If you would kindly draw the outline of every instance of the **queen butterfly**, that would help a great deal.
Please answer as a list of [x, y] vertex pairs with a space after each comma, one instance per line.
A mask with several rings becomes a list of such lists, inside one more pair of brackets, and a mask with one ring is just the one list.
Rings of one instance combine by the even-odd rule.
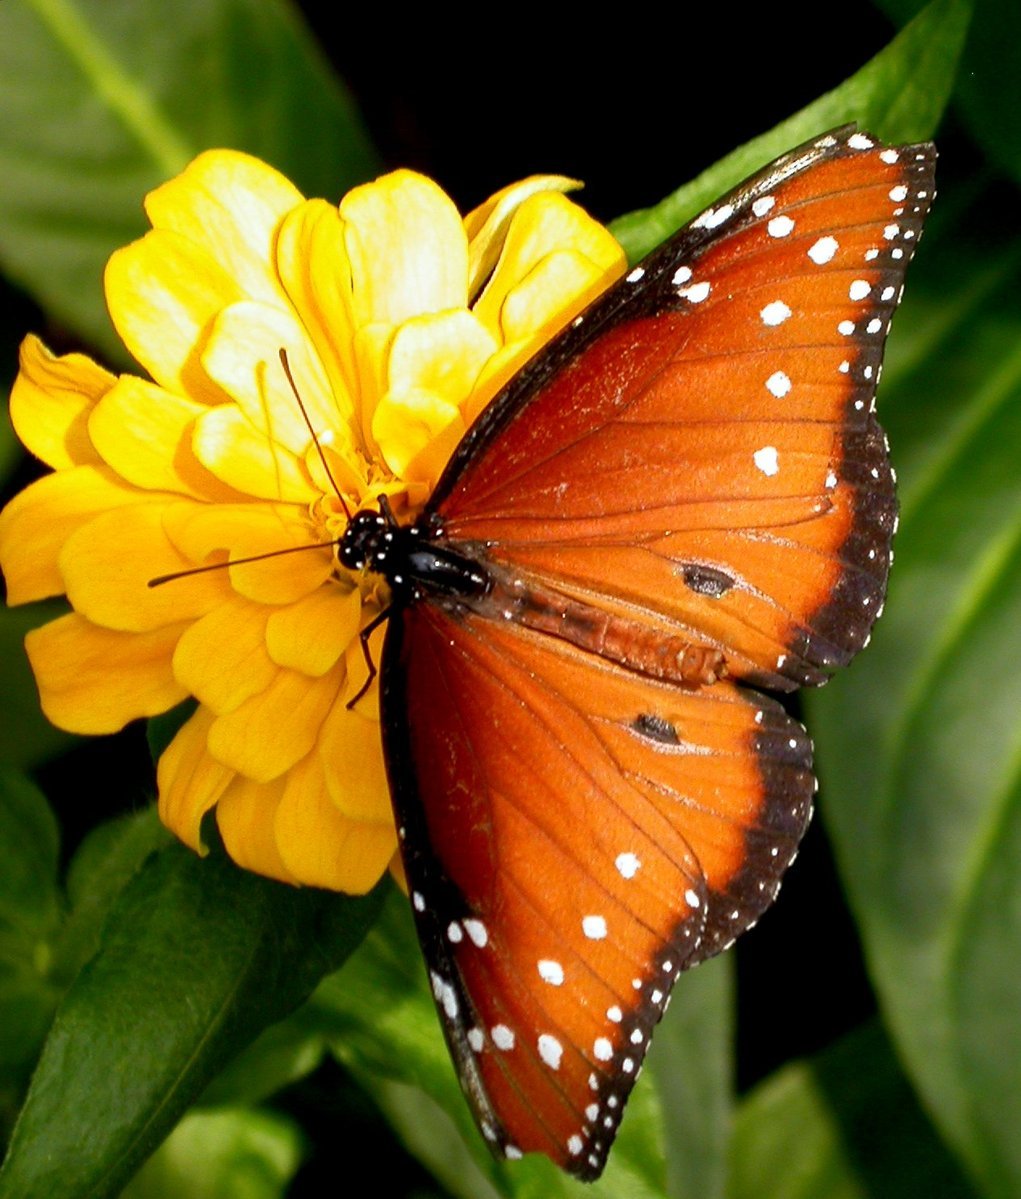
[[935, 149], [931, 144], [888, 147], [849, 126], [790, 151], [695, 219], [603, 295], [520, 371], [463, 437], [422, 516], [400, 528], [385, 501], [352, 519], [340, 549], [343, 564], [384, 574], [393, 592], [380, 672], [385, 757], [417, 927], [446, 1039], [482, 1135], [500, 1158], [537, 1150], [586, 1181], [601, 1174], [626, 1101], [677, 974], [725, 948], [770, 904], [810, 817], [814, 787], [809, 736], [778, 702], [752, 689], [818, 685], [865, 645], [884, 598], [896, 512], [894, 476], [873, 407], [886, 335], [933, 192]]

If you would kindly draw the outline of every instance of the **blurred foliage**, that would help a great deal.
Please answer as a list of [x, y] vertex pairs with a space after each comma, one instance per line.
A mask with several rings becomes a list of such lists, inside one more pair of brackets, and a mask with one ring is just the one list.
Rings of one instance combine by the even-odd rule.
[[[703, 172], [683, 137], [664, 150], [692, 183], [614, 226], [633, 255], [651, 246], [752, 169], [824, 127], [857, 120], [893, 142], [940, 132], [940, 194], [891, 342], [879, 405], [900, 473], [903, 517], [887, 610], [869, 653], [804, 706], [817, 746], [822, 810], [878, 1007], [860, 1027], [841, 1026], [839, 1013], [804, 1010], [835, 922], [826, 910], [797, 954], [801, 972], [764, 966], [736, 1009], [731, 954], [681, 981], [602, 1181], [583, 1188], [536, 1159], [510, 1166], [492, 1161], [473, 1128], [441, 1039], [404, 902], [392, 888], [361, 902], [287, 889], [243, 874], [215, 851], [204, 860], [169, 842], [149, 808], [133, 811], [151, 787], [109, 771], [82, 791], [78, 768], [89, 748], [45, 725], [18, 642], [52, 607], [0, 614], [4, 674], [0, 785], [0, 1128], [11, 1141], [0, 1196], [201, 1195], [315, 1195], [363, 1152], [390, 1193], [481, 1197], [586, 1195], [723, 1199], [1016, 1196], [1021, 1187], [1021, 683], [1021, 225], [1016, 218], [1021, 152], [1018, 15], [1012, 0], [985, 0], [972, 15], [966, 0], [882, 0], [903, 29], [859, 73], [765, 134], [754, 123], [763, 83], [795, 59], [786, 40], [747, 87], [748, 142]], [[11, 379], [18, 331], [44, 320], [53, 341], [84, 344], [116, 365], [120, 360], [98, 284], [107, 254], [142, 231], [141, 195], [211, 144], [248, 149], [280, 167], [309, 193], [336, 196], [378, 166], [359, 113], [294, 8], [280, 0], [186, 0], [169, 23], [155, 3], [102, 0], [2, 0], [0, 17], [0, 266], [5, 274], [2, 379]], [[617, 87], [625, 122], [666, 121], [635, 80], [658, 59], [659, 30], [632, 28], [643, 56]], [[817, 1034], [793, 1060], [770, 1059], [784, 1021]], [[0, 433], [0, 466], [12, 488], [29, 476], [6, 427]], [[711, 93], [715, 58], [689, 79], [673, 51], [674, 90]], [[609, 170], [635, 176], [634, 203], [643, 200], [640, 164], [628, 164], [623, 138]], [[759, 1007], [771, 1013], [765, 1044], [746, 1043]], [[796, 45], [827, 59], [818, 25]], [[739, 1095], [734, 1067], [757, 1085]], [[480, 101], [477, 63], [467, 102]]]

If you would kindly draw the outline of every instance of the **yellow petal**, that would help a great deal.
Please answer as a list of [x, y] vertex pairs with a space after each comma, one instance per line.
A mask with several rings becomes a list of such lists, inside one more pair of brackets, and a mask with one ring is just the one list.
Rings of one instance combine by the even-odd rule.
[[336, 809], [352, 820], [382, 823], [390, 819], [390, 800], [383, 759], [379, 720], [337, 703], [324, 722], [319, 742], [319, 752], [322, 759], [330, 796]]
[[317, 497], [304, 471], [301, 460], [263, 431], [256, 428], [232, 402], [208, 410], [195, 424], [192, 444], [197, 459], [221, 481], [238, 491], [259, 499], [309, 504]]
[[233, 773], [214, 760], [207, 751], [206, 742], [213, 715], [206, 708], [200, 707], [178, 732], [161, 757], [157, 769], [160, 820], [185, 843], [197, 851], [203, 852], [200, 831], [203, 816], [218, 800], [234, 777]]
[[373, 437], [390, 469], [399, 477], [420, 479], [433, 485], [466, 427], [461, 417], [460, 403], [470, 394], [489, 357], [498, 349], [498, 342], [478, 319], [464, 309], [412, 319], [398, 329], [392, 341], [387, 362], [388, 390], [375, 410], [372, 427]]
[[10, 414], [13, 428], [27, 449], [55, 469], [97, 462], [98, 456], [89, 438], [86, 424], [89, 412], [115, 382], [115, 377], [79, 353], [56, 357], [33, 335], [23, 341], [20, 352], [20, 372], [11, 391]]
[[[531, 196], [514, 212], [499, 261], [473, 311], [494, 331], [499, 327], [501, 311], [507, 294], [527, 277], [547, 255], [562, 250], [568, 250], [591, 262], [594, 277], [605, 279], [604, 286], [625, 268], [623, 251], [607, 230], [564, 196], [548, 191]], [[570, 300], [571, 294], [550, 297], [554, 308]]]
[[116, 732], [133, 719], [160, 714], [186, 698], [186, 692], [175, 680], [170, 666], [174, 647], [185, 626], [179, 624], [140, 634], [116, 632], [95, 626], [74, 612], [27, 633], [25, 645], [38, 684], [43, 711], [54, 724], [73, 732], [92, 735]]
[[266, 163], [238, 151], [218, 149], [201, 153], [182, 173], [146, 196], [145, 209], [154, 227], [182, 235], [217, 259], [236, 281], [241, 292], [249, 297], [279, 303], [283, 294], [272, 266], [275, 234], [284, 216], [304, 199], [292, 183]]
[[286, 670], [279, 670], [269, 688], [244, 702], [235, 710], [217, 718], [210, 731], [208, 742], [210, 752], [225, 765], [258, 782], [267, 782], [278, 777], [291, 768], [313, 748], [323, 721], [336, 701], [344, 678], [342, 665], [318, 679]]
[[547, 340], [605, 289], [611, 279], [606, 272], [597, 272], [590, 260], [572, 250], [552, 252], [539, 262], [533, 270], [507, 294], [500, 313], [500, 321], [505, 341], [511, 343], [537, 337], [542, 341]]
[[109, 511], [94, 518], [69, 536], [59, 556], [59, 566], [69, 600], [77, 611], [98, 625], [123, 631], [142, 632], [198, 617], [230, 596], [230, 582], [222, 570], [172, 580], [156, 588], [148, 585], [151, 579], [194, 566], [174, 548], [163, 530], [163, 501]]
[[354, 354], [358, 380], [357, 391], [360, 403], [355, 416], [356, 430], [366, 448], [366, 453], [370, 459], [379, 459], [379, 451], [373, 439], [371, 430], [376, 402], [386, 389], [386, 367], [395, 327], [388, 324], [375, 324], [358, 329], [354, 341]]
[[401, 478], [435, 482], [466, 428], [459, 407], [432, 392], [408, 390], [398, 395], [386, 395], [377, 407], [373, 423], [373, 434], [380, 447], [380, 452], [390, 469]]
[[350, 269], [344, 242], [344, 229], [337, 209], [322, 200], [310, 200], [293, 210], [282, 224], [276, 247], [277, 270], [290, 299], [303, 323], [329, 378], [340, 420], [348, 424], [353, 420], [357, 379], [352, 343], [354, 331]]
[[356, 894], [366, 893], [379, 880], [395, 849], [396, 839], [392, 818], [381, 824], [350, 820], [339, 812], [330, 801], [319, 755], [312, 753], [287, 775], [282, 801], [276, 811], [274, 830], [277, 847], [288, 870], [303, 883]]
[[608, 271], [599, 270], [589, 259], [568, 250], [554, 252], [546, 256], [506, 296], [498, 318], [505, 345], [488, 360], [464, 409], [466, 423], [470, 425], [498, 392], [539, 349], [604, 290], [619, 272], [616, 266]]
[[358, 635], [362, 612], [361, 594], [357, 588], [336, 584], [322, 587], [295, 603], [274, 611], [266, 624], [266, 647], [270, 659], [278, 665], [311, 676], [320, 677], [333, 667]]
[[59, 553], [68, 537], [99, 514], [150, 498], [122, 481], [108, 468], [88, 465], [71, 468], [39, 479], [15, 496], [0, 514], [0, 559], [6, 580], [8, 604], [19, 604], [63, 593], [66, 586], [58, 565]]
[[[295, 455], [302, 455], [311, 441], [306, 415], [317, 435], [338, 425], [339, 417], [326, 374], [304, 330], [292, 314], [258, 303], [246, 302], [233, 305], [217, 315], [203, 357], [203, 365], [210, 376], [236, 401], [239, 409], [267, 443], [284, 446]], [[301, 407], [289, 384], [278, 354], [282, 348], [287, 351], [288, 362], [301, 402]]]
[[468, 267], [467, 240], [459, 214], [449, 197], [432, 181], [405, 169], [348, 192], [339, 208], [345, 223], [345, 242], [352, 272], [355, 325], [398, 324], [416, 315], [466, 306]]
[[216, 404], [227, 398], [205, 375], [199, 358], [212, 320], [221, 309], [246, 297], [238, 282], [211, 254], [186, 238], [169, 231], [155, 231], [114, 253], [106, 266], [105, 281], [107, 304], [116, 330], [131, 353], [160, 386], [206, 404]]
[[306, 513], [295, 506], [266, 504], [203, 505], [180, 503], [166, 507], [164, 514], [164, 528], [172, 543], [194, 564], [202, 563], [219, 551], [223, 562], [269, 554], [274, 556], [242, 565], [231, 565], [225, 572], [235, 591], [257, 602], [274, 605], [292, 603], [316, 589], [334, 572], [334, 558], [331, 546], [318, 544]]
[[470, 256], [469, 295], [474, 296], [492, 271], [499, 257], [511, 218], [524, 201], [532, 195], [545, 191], [566, 192], [582, 188], [581, 182], [559, 175], [535, 175], [501, 189], [464, 218], [464, 227], [469, 238]]
[[284, 780], [258, 784], [237, 776], [226, 789], [216, 808], [217, 823], [227, 852], [238, 866], [283, 882], [295, 883], [299, 881], [287, 870], [277, 848], [274, 827], [275, 814], [282, 799]]
[[223, 501], [240, 498], [201, 465], [192, 453], [191, 436], [194, 421], [209, 410], [204, 405], [174, 394], [142, 379], [127, 375], [121, 377], [94, 409], [88, 423], [89, 434], [103, 460], [125, 479], [142, 489], [170, 491], [212, 501]]
[[411, 319], [397, 330], [392, 341], [387, 361], [388, 391], [398, 394], [407, 388], [432, 392], [456, 404], [469, 392], [488, 358], [499, 348], [499, 344], [486, 327], [471, 313], [464, 309]]
[[266, 623], [272, 609], [233, 595], [190, 626], [180, 639], [174, 654], [173, 667], [176, 679], [214, 714], [221, 715], [234, 710], [246, 700], [269, 687], [276, 675], [276, 668], [265, 649]]

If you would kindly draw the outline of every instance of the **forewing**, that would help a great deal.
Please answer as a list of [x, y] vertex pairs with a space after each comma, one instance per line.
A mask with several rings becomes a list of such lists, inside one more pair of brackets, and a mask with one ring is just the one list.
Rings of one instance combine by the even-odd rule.
[[794, 151], [704, 214], [623, 279], [543, 352], [497, 398], [459, 447], [430, 505], [450, 539], [482, 545], [488, 558], [632, 620], [723, 650], [732, 676], [779, 688], [821, 682], [862, 647], [884, 598], [896, 513], [893, 476], [873, 405], [886, 335], [933, 193], [935, 150], [930, 144], [884, 148], [867, 135], [845, 129]]
[[419, 601], [392, 613], [382, 669], [385, 752], [413, 907], [440, 1017], [466, 1093], [493, 1152], [509, 1157], [536, 1150], [587, 1180], [601, 1172], [624, 1105], [678, 972], [728, 945], [771, 901], [809, 816], [813, 788], [808, 737], [774, 702], [725, 683], [695, 690], [654, 682], [528, 629]]

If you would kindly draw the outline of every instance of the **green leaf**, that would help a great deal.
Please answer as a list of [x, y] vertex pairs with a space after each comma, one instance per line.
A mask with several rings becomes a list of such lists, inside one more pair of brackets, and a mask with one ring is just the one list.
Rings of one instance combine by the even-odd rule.
[[217, 146], [248, 150], [279, 168], [309, 193], [335, 197], [375, 171], [375, 159], [349, 97], [329, 70], [291, 7], [280, 0], [178, 0], [168, 21], [166, 7], [153, 1], [114, 5], [105, 0], [3, 0], [0, 12], [0, 265], [54, 315], [111, 356], [124, 356], [106, 316], [101, 285], [103, 266], [111, 251], [141, 235], [145, 227], [140, 201], [147, 191], [176, 173], [200, 150]]
[[891, 1032], [915, 1083], [946, 1136], [988, 1196], [1021, 1194], [1021, 924], [1021, 491], [1018, 486], [1021, 426], [1021, 237], [992, 230], [984, 250], [979, 236], [992, 212], [986, 196], [963, 208], [951, 191], [943, 201], [908, 283], [907, 302], [897, 322], [879, 407], [900, 475], [902, 516], [888, 603], [868, 654], [809, 701], [809, 723], [817, 740], [821, 779], [821, 802]]
[[116, 1195], [219, 1069], [263, 1029], [298, 1007], [325, 973], [338, 967], [365, 933], [378, 908], [377, 896], [355, 899], [275, 884], [237, 869], [221, 854], [202, 859], [176, 844], [151, 857], [128, 883], [107, 920], [99, 953], [83, 968], [59, 1008], [0, 1177], [0, 1196], [23, 1199]]
[[733, 1090], [734, 981], [732, 955], [723, 955], [680, 977], [673, 992], [669, 1014], [659, 1025], [648, 1060], [650, 1075], [659, 1094], [667, 1172], [666, 1194], [673, 1199], [717, 1199], [725, 1193], [727, 1147], [730, 1139]]
[[687, 221], [753, 172], [791, 148], [828, 129], [853, 121], [889, 142], [910, 142], [932, 136], [950, 96], [971, 10], [970, 0], [934, 0], [882, 51], [847, 81], [761, 136], [740, 147], [653, 208], [623, 216], [609, 226], [633, 262], [639, 260]]
[[874, 1024], [856, 1032], [815, 1058], [785, 1067], [756, 1088], [740, 1105], [735, 1122], [728, 1199], [900, 1199], [905, 1196], [924, 1196], [928, 1199], [969, 1199], [974, 1195], [923, 1113], [880, 1028]]
[[[1021, 108], [1017, 101], [1017, 81], [1021, 74], [1021, 7], [1013, 0], [983, 0], [976, 7], [963, 57], [954, 96], [954, 106], [974, 139], [1000, 168], [1009, 171], [1016, 182], [1021, 181]], [[918, 7], [917, 0], [880, 0], [880, 7], [898, 21], [907, 20]]]
[[10, 609], [0, 608], [0, 659], [4, 664], [3, 687], [0, 691], [2, 714], [0, 721], [0, 762], [27, 768], [36, 766], [72, 746], [78, 739], [52, 725], [41, 712], [36, 684], [24, 648], [24, 639], [27, 632], [66, 611], [66, 606], [58, 601]]
[[262, 1101], [284, 1087], [311, 1073], [319, 1064], [327, 1051], [327, 1040], [313, 1012], [306, 1004], [288, 1018], [266, 1028], [256, 1040], [215, 1077], [200, 1099], [202, 1106], [221, 1106], [241, 1103], [252, 1104]]
[[102, 824], [90, 833], [79, 848], [70, 866], [67, 882], [70, 913], [61, 930], [55, 949], [54, 975], [66, 987], [73, 981], [81, 968], [99, 949], [102, 929], [111, 911], [128, 882], [151, 855], [172, 842], [172, 837], [160, 822], [154, 805], [144, 811]]
[[10, 769], [1, 769], [0, 774], [0, 1123], [9, 1124], [10, 1108], [17, 1103], [52, 1017], [60, 993], [52, 982], [53, 941], [61, 919], [61, 898], [57, 883], [58, 837], [56, 822], [45, 799], [29, 781]]
[[122, 1199], [225, 1199], [280, 1199], [300, 1163], [303, 1149], [301, 1134], [291, 1121], [271, 1113], [227, 1109], [187, 1115], [122, 1193]]

